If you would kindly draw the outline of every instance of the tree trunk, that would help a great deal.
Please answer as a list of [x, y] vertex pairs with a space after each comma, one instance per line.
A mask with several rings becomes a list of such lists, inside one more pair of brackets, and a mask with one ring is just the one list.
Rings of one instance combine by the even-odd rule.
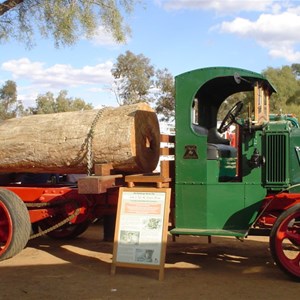
[[[155, 112], [145, 103], [98, 110], [37, 115], [6, 120], [0, 124], [0, 172], [64, 173], [86, 173], [90, 155], [88, 149], [92, 150], [94, 164], [99, 163], [111, 163], [116, 171], [128, 173], [143, 172], [149, 172], [155, 169], [159, 159], [160, 139], [159, 125]], [[89, 148], [89, 139], [92, 143]]]

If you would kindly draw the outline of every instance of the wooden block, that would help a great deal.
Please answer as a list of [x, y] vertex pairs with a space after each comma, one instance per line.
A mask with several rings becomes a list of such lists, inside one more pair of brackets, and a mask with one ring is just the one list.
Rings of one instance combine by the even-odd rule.
[[162, 177], [170, 177], [170, 165], [169, 161], [165, 160], [166, 161], [161, 161], [160, 164], [160, 173]]
[[160, 163], [160, 175], [165, 178], [173, 178], [174, 180], [175, 170], [175, 161], [166, 160], [162, 160]]
[[160, 141], [164, 143], [175, 143], [175, 137], [176, 136], [172, 135], [161, 134], [160, 137]]
[[125, 177], [125, 182], [140, 182], [149, 183], [166, 182], [170, 182], [171, 180], [171, 178], [165, 178], [159, 175], [153, 174], [149, 175], [145, 174], [140, 174], [138, 175], [129, 175]]
[[175, 148], [162, 147], [164, 148], [160, 148], [160, 155], [164, 156], [175, 155]]
[[108, 163], [106, 164], [95, 164], [94, 169], [95, 175], [98, 176], [102, 176], [111, 175], [111, 170], [112, 172], [113, 168], [112, 164]]
[[113, 175], [109, 176], [88, 176], [84, 178], [80, 178], [78, 181], [78, 193], [81, 194], [99, 194], [104, 193], [108, 190], [107, 189], [115, 186], [115, 182], [116, 178], [119, 178], [123, 176], [121, 175]]
[[132, 175], [128, 175], [125, 177], [125, 181], [127, 184], [127, 186], [132, 188], [132, 187], [136, 186], [137, 183], [149, 184], [158, 188], [169, 187], [169, 183], [173, 180], [170, 178], [164, 177], [159, 174], [152, 173], [154, 174], [144, 174]]

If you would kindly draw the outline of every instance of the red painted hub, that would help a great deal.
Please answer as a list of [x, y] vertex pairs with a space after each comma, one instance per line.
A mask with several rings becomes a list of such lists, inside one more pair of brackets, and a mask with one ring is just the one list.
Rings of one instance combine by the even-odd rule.
[[274, 245], [277, 256], [278, 261], [285, 270], [289, 273], [297, 277], [300, 277], [300, 210], [298, 210], [286, 217], [280, 224], [277, 229], [276, 235], [274, 241]]
[[0, 255], [4, 252], [5, 252], [9, 245], [10, 245], [12, 237], [12, 220], [9, 212], [3, 202], [0, 199]]

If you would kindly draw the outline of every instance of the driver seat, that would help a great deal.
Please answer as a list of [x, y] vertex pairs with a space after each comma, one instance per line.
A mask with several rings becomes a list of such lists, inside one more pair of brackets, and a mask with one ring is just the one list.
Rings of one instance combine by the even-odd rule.
[[230, 146], [230, 142], [228, 139], [224, 139], [217, 131], [216, 127], [214, 127], [208, 130], [207, 141], [207, 159], [211, 160], [221, 158], [236, 158], [237, 156], [237, 149], [234, 147]]

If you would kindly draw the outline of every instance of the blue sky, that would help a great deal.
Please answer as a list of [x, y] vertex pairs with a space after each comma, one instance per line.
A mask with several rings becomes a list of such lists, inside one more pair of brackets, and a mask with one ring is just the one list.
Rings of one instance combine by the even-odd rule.
[[175, 76], [181, 73], [194, 69], [212, 66], [229, 66], [238, 67], [260, 72], [269, 67], [276, 68], [294, 63], [300, 63], [300, 1], [248, 0], [145, 0], [142, 5], [136, 5], [134, 13], [125, 19], [132, 30], [132, 34], [124, 45], [118, 45], [113, 42], [110, 36], [99, 28], [99, 34], [92, 40], [80, 40], [75, 46], [56, 49], [52, 40], [36, 40], [36, 46], [30, 50], [24, 49], [24, 45], [14, 41], [0, 45], [0, 87], [7, 80], [13, 80], [17, 83], [18, 91], [18, 99], [23, 101], [25, 106], [34, 106], [37, 95], [50, 91], [57, 95], [60, 90], [68, 90], [68, 97], [80, 97], [97, 108], [103, 105], [118, 106], [114, 95], [111, 91], [113, 78], [110, 71], [118, 56], [128, 50], [136, 54], [142, 54], [150, 59], [155, 68], [166, 68]]

